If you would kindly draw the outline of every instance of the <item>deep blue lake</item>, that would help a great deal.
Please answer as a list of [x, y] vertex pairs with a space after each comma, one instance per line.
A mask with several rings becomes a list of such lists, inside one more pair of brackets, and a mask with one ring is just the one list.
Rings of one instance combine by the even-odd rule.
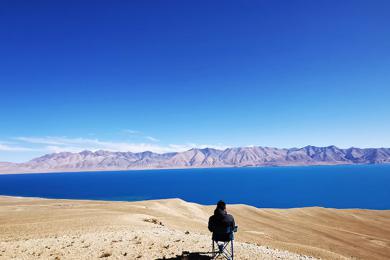
[[191, 169], [94, 172], [6, 175], [0, 175], [0, 195], [53, 198], [131, 201], [149, 199], [180, 198], [187, 201], [205, 204], [215, 204], [218, 200], [222, 199], [229, 203], [239, 203], [268, 208], [284, 208], [314, 206], [344, 208], [390, 209], [390, 165], [349, 165], [347, 166], [321, 166], [287, 167], [237, 168]]

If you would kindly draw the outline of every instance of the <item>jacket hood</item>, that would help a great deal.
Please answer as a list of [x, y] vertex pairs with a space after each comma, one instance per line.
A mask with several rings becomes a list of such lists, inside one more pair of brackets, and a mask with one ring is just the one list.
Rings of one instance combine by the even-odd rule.
[[223, 209], [217, 208], [214, 210], [214, 215], [217, 216], [222, 216], [226, 215], [226, 213]]

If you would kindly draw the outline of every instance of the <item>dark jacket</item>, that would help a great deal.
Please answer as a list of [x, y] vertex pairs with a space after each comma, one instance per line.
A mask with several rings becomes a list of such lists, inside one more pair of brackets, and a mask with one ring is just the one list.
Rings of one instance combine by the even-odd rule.
[[234, 229], [235, 225], [235, 222], [233, 216], [229, 214], [224, 210], [219, 208], [215, 208], [214, 215], [209, 218], [208, 227], [209, 231], [214, 233], [213, 234], [213, 239], [216, 240], [223, 241], [227, 241], [232, 239], [232, 233]]

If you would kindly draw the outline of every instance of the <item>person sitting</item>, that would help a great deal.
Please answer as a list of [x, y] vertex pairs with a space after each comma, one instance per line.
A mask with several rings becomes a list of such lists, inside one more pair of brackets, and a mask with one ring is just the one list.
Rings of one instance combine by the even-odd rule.
[[209, 218], [208, 227], [209, 231], [213, 233], [212, 238], [215, 241], [229, 241], [233, 240], [233, 232], [236, 232], [237, 227], [235, 225], [235, 221], [233, 216], [227, 213], [226, 208], [226, 204], [224, 201], [220, 200], [218, 203], [213, 215]]

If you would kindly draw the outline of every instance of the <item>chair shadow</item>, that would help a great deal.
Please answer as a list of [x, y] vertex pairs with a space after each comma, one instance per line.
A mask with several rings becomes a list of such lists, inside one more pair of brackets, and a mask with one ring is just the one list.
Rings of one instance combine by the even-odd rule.
[[159, 258], [154, 260], [209, 260], [213, 258], [206, 254], [210, 254], [207, 252], [188, 252], [184, 251], [181, 255], [177, 255], [176, 257], [166, 258]]

